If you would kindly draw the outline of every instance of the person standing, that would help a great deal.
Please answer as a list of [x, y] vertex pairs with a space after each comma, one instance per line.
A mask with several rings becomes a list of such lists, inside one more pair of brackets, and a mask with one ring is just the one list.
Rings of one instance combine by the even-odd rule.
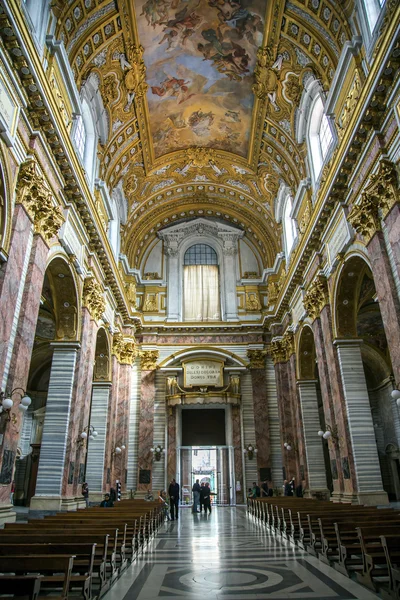
[[200, 499], [201, 487], [199, 483], [199, 479], [197, 479], [192, 488], [193, 496], [193, 507], [192, 512], [195, 513], [199, 512], [198, 509], [198, 505], [200, 501]]
[[261, 496], [264, 497], [268, 497], [269, 495], [269, 490], [267, 481], [266, 479], [262, 482], [261, 489]]
[[113, 501], [110, 499], [110, 495], [106, 493], [104, 497], [104, 500], [100, 503], [100, 507], [113, 507], [114, 505]]
[[85, 500], [86, 504], [86, 508], [89, 508], [89, 488], [87, 483], [85, 481], [82, 485], [82, 495]]
[[261, 495], [260, 487], [258, 486], [256, 482], [253, 482], [253, 487], [254, 497], [260, 497]]
[[170, 500], [170, 506], [171, 520], [178, 519], [179, 496], [179, 492], [180, 488], [179, 484], [177, 483], [175, 479], [172, 479], [171, 483], [170, 483], [168, 492]]
[[200, 497], [199, 502], [200, 508], [200, 512], [202, 512], [204, 505], [204, 498], [205, 484], [206, 483], [202, 482], [200, 488]]
[[284, 496], [293, 496], [293, 494], [291, 484], [288, 480], [284, 480]]
[[207, 510], [208, 508], [210, 515], [211, 513], [211, 497], [212, 493], [208, 482], [205, 483], [204, 494], [204, 506], [205, 514], [207, 514]]

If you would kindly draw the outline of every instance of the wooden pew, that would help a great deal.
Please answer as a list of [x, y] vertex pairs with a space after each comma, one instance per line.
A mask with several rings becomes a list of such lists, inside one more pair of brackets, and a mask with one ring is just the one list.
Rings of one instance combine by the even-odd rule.
[[[358, 581], [364, 585], [375, 591], [379, 591], [380, 586], [375, 577], [381, 577], [386, 576], [389, 582], [389, 567], [384, 549], [382, 545], [381, 536], [389, 537], [394, 535], [398, 540], [400, 537], [400, 521], [397, 525], [388, 523], [383, 524], [379, 523], [379, 526], [372, 526], [357, 527], [357, 532], [361, 546], [362, 558], [362, 571], [356, 574]], [[397, 550], [396, 560], [400, 560], [400, 549]]]
[[29, 600], [37, 600], [40, 593], [40, 583], [43, 576], [41, 575], [27, 575], [23, 576], [7, 575], [0, 575], [0, 594], [6, 598], [11, 598], [24, 596]]
[[381, 589], [380, 591], [384, 598], [387, 598], [391, 600], [400, 600], [400, 555], [399, 557], [400, 549], [400, 535], [394, 534], [395, 535], [381, 536], [381, 542], [384, 550], [389, 571], [389, 585], [387, 590]]
[[[22, 575], [39, 574], [44, 575], [40, 579], [41, 592], [45, 586], [52, 590], [51, 600], [67, 600], [71, 581], [74, 557], [66, 555], [60, 556], [39, 555], [31, 556], [20, 555], [15, 557], [9, 556], [4, 556], [1, 560], [1, 571], [9, 582], [10, 578], [10, 574], [14, 574], [17, 582]], [[47, 597], [44, 595], [37, 597], [41, 600]], [[2, 583], [2, 576], [0, 576], [0, 591]]]

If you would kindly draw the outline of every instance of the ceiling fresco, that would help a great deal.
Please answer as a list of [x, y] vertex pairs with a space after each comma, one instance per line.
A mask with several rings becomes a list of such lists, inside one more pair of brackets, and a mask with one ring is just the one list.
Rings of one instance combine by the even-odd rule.
[[144, 46], [144, 60], [147, 68], [148, 100], [152, 136], [156, 158], [172, 151], [197, 145], [230, 151], [243, 156], [247, 155], [254, 97], [252, 90], [257, 51], [263, 40], [264, 20], [267, 4], [266, 0], [136, 0], [135, 6], [140, 43]]

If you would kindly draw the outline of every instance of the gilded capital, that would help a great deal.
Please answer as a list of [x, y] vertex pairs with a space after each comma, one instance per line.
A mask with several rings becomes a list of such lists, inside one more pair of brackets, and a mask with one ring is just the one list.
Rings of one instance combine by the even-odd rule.
[[382, 212], [382, 217], [385, 218], [393, 206], [400, 201], [400, 193], [398, 185], [398, 178], [395, 165], [390, 161], [386, 159], [382, 159], [380, 162], [378, 171], [370, 177], [370, 179], [364, 190], [367, 195], [376, 202]]
[[285, 353], [286, 361], [289, 360], [290, 356], [295, 353], [294, 336], [294, 335], [292, 331], [286, 331], [282, 339], [282, 343]]
[[357, 232], [364, 237], [366, 244], [370, 241], [376, 232], [381, 230], [381, 225], [378, 211], [379, 206], [374, 197], [364, 192], [363, 192], [360, 203], [354, 205], [348, 216], [348, 220]]
[[286, 362], [286, 349], [283, 343], [282, 339], [278, 340], [275, 340], [271, 342], [270, 349], [271, 354], [274, 364], [280, 363], [282, 362]]
[[312, 320], [314, 320], [319, 317], [321, 312], [325, 305], [329, 303], [329, 298], [326, 280], [322, 276], [317, 276], [315, 280], [311, 284], [305, 295], [303, 302], [304, 306]]
[[264, 350], [254, 349], [250, 349], [246, 351], [249, 362], [248, 367], [250, 369], [264, 369], [265, 365], [265, 357], [268, 351]]
[[20, 166], [16, 188], [17, 202], [24, 205], [34, 224], [35, 233], [40, 234], [47, 243], [57, 234], [65, 219], [59, 206], [55, 205], [52, 194], [46, 184], [44, 177], [39, 171], [36, 160], [32, 157]]
[[131, 365], [133, 364], [137, 356], [136, 343], [134, 336], [124, 336], [120, 333], [116, 333], [113, 337], [113, 341], [112, 354], [116, 356], [117, 359], [120, 364]]
[[141, 359], [141, 369], [144, 370], [153, 370], [157, 369], [157, 364], [156, 364], [159, 357], [159, 352], [160, 351], [157, 350], [153, 351], [140, 351], [139, 355]]
[[104, 299], [102, 287], [100, 285], [94, 277], [89, 277], [85, 279], [84, 284], [82, 301], [82, 305], [88, 308], [91, 315], [95, 320], [99, 320], [102, 316], [105, 310], [106, 304]]

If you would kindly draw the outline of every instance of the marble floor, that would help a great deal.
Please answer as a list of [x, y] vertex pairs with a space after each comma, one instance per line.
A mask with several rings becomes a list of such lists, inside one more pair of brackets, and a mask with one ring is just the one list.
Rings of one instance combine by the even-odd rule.
[[193, 515], [189, 509], [181, 509], [179, 521], [167, 522], [134, 563], [130, 566], [104, 598], [104, 600], [154, 600], [160, 598], [171, 600], [218, 600], [291, 599], [322, 600], [327, 599], [350, 600], [377, 600], [378, 596], [288, 543], [271, 536], [266, 528], [248, 516], [244, 507], [230, 508], [215, 508], [209, 517], [202, 514]]

